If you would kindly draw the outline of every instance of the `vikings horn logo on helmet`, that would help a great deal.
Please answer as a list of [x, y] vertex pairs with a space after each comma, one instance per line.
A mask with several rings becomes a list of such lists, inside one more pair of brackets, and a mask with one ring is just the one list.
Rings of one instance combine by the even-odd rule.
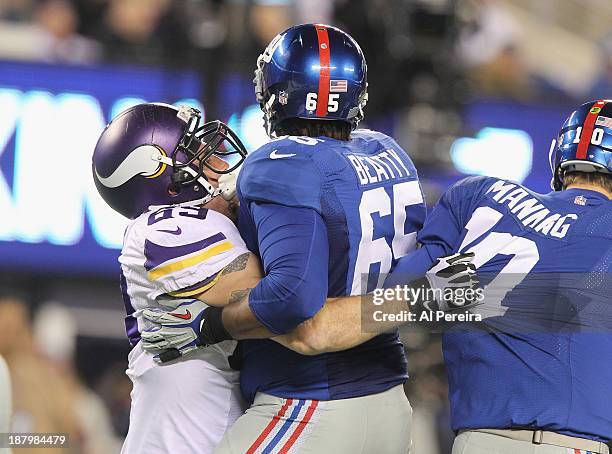
[[[247, 154], [246, 149], [234, 131], [221, 121], [203, 122], [202, 115], [197, 109], [158, 103], [143, 103], [127, 109], [115, 117], [100, 135], [92, 157], [92, 172], [97, 190], [109, 206], [130, 219], [134, 219], [151, 206], [179, 204], [194, 201], [205, 203], [220, 195], [230, 198], [235, 189], [235, 172], [243, 162]], [[218, 186], [212, 185], [205, 172], [218, 175]]]
[[165, 156], [161, 149], [153, 145], [141, 145], [132, 151], [126, 158], [114, 171], [109, 177], [102, 177], [95, 169], [96, 175], [101, 184], [109, 188], [115, 188], [124, 184], [132, 178], [138, 175], [146, 177], [151, 177], [159, 173], [160, 169], [166, 165], [161, 161]]

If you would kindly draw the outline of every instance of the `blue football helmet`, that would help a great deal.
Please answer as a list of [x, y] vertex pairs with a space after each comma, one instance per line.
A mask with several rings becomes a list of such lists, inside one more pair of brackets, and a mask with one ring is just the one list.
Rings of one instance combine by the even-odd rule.
[[[92, 159], [92, 167], [95, 184], [101, 196], [113, 209], [132, 220], [153, 205], [172, 205], [186, 202], [205, 203], [219, 195], [229, 200], [235, 193], [236, 171], [246, 157], [247, 152], [237, 135], [226, 125], [220, 121], [202, 122], [201, 113], [196, 109], [185, 106], [178, 108], [162, 103], [148, 103], [134, 106], [122, 112], [105, 128], [97, 142]], [[205, 169], [218, 174], [218, 186], [214, 187], [206, 178]], [[213, 156], [225, 162], [221, 169], [211, 162]]]
[[560, 191], [563, 187], [563, 181], [565, 173], [574, 171], [612, 173], [612, 100], [599, 100], [583, 104], [570, 115], [565, 122], [557, 138], [552, 142], [550, 152], [550, 163], [553, 176], [551, 186], [556, 191]]
[[275, 37], [258, 59], [254, 78], [256, 97], [264, 113], [264, 119], [267, 132], [272, 135], [282, 120], [291, 118], [344, 121], [351, 124], [354, 129], [363, 118], [363, 110], [367, 102], [367, 66], [362, 50], [354, 39], [346, 33], [334, 27], [318, 24], [305, 24], [292, 27]]

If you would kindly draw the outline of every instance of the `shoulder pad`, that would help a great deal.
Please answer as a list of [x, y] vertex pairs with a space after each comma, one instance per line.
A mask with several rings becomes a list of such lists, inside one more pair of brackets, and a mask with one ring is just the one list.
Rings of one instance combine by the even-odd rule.
[[377, 140], [381, 141], [386, 140], [393, 140], [392, 138], [385, 134], [381, 132], [376, 131], [367, 129], [357, 129], [351, 133], [351, 137], [362, 138], [368, 140]]
[[[238, 192], [242, 202], [255, 201], [280, 204], [289, 206], [304, 207], [320, 210], [320, 200], [321, 178], [319, 169], [311, 157], [317, 143], [316, 139], [291, 137], [271, 142], [248, 156], [241, 169], [238, 180]], [[311, 145], [304, 144], [305, 140], [312, 140]]]
[[194, 286], [216, 275], [236, 257], [247, 251], [235, 225], [225, 215], [200, 207], [169, 206], [143, 214], [131, 227], [124, 240], [124, 251], [129, 250], [133, 258], [141, 257], [131, 263], [140, 262], [147, 279], [158, 290], [158, 294], [169, 293]]
[[471, 176], [462, 179], [453, 184], [449, 189], [470, 190], [475, 192], [481, 189], [487, 188], [494, 183], [500, 179], [484, 176]]

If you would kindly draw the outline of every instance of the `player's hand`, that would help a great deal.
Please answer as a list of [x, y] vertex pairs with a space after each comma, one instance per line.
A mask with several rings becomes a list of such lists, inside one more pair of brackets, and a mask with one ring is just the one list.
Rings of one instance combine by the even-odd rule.
[[199, 300], [195, 299], [184, 302], [171, 311], [145, 309], [142, 313], [143, 318], [155, 326], [144, 331], [141, 335], [142, 348], [146, 351], [155, 355], [155, 362], [162, 363], [179, 358], [203, 345], [201, 338], [201, 326], [205, 315], [205, 311], [209, 306]]
[[426, 309], [435, 310], [450, 311], [460, 309], [467, 309], [480, 303], [476, 290], [479, 284], [479, 279], [476, 272], [476, 268], [472, 262], [474, 258], [474, 253], [463, 254], [457, 253], [447, 256], [441, 257], [434, 262], [425, 275], [430, 287], [436, 291], [432, 292], [435, 298], [425, 303]]

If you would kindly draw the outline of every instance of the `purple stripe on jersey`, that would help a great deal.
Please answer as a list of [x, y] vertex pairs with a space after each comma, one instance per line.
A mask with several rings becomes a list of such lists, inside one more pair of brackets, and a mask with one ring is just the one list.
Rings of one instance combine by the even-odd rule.
[[138, 330], [138, 324], [136, 318], [132, 315], [135, 311], [132, 305], [131, 300], [127, 291], [127, 282], [122, 270], [121, 269], [120, 276], [120, 286], [121, 290], [126, 313], [125, 321], [126, 333], [132, 346], [136, 345], [140, 339], [140, 333]]
[[139, 342], [141, 338], [140, 333], [138, 329], [138, 324], [136, 318], [130, 315], [125, 317], [125, 322], [126, 332], [131, 346], [135, 346]]
[[161, 246], [145, 239], [144, 253], [146, 260], [144, 266], [147, 271], [157, 267], [163, 263], [201, 250], [213, 244], [226, 239], [226, 236], [222, 233], [217, 233], [217, 234], [197, 242], [189, 244], [170, 247]]

